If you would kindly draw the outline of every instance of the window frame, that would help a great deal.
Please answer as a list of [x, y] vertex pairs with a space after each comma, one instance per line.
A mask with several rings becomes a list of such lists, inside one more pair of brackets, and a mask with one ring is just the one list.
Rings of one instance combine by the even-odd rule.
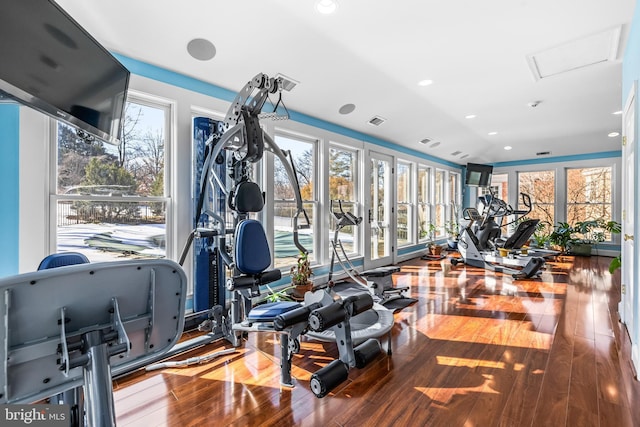
[[165, 220], [164, 225], [165, 245], [164, 258], [176, 259], [176, 228], [173, 220], [176, 216], [174, 211], [173, 196], [173, 160], [175, 121], [175, 102], [165, 98], [130, 90], [125, 103], [132, 103], [151, 108], [159, 109], [164, 111], [163, 135], [164, 139], [164, 192], [163, 196], [111, 196], [58, 194], [58, 127], [60, 122], [56, 120], [50, 120], [49, 132], [52, 143], [49, 155], [49, 174], [48, 197], [49, 237], [48, 241], [49, 253], [58, 252], [58, 203], [66, 201], [72, 202], [76, 201], [99, 202], [124, 202], [165, 203]]

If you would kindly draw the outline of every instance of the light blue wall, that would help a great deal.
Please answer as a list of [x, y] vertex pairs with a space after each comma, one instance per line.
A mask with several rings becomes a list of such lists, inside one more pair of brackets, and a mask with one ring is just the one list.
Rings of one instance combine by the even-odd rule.
[[0, 210], [0, 277], [17, 274], [19, 266], [19, 106], [12, 104], [0, 104], [0, 193], [1, 197]]

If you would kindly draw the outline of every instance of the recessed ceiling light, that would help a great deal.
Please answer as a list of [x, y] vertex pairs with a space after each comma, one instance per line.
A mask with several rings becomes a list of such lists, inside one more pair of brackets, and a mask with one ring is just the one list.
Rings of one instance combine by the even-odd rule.
[[344, 105], [339, 109], [339, 113], [344, 115], [349, 114], [355, 110], [356, 106], [353, 104], [349, 103]]
[[441, 143], [438, 141], [434, 142], [430, 145], [430, 148], [434, 148], [440, 145]]
[[338, 3], [334, 0], [320, 0], [316, 2], [315, 7], [318, 12], [326, 15], [334, 13], [337, 9], [338, 7]]
[[612, 137], [610, 138], [616, 137], [620, 135], [619, 132], [612, 132], [608, 134], [608, 137]]
[[428, 86], [432, 84], [434, 80], [426, 79], [418, 82], [418, 85], [421, 86]]
[[497, 134], [499, 132], [491, 131], [493, 132], [489, 132], [488, 135], [492, 136]]
[[196, 38], [188, 42], [187, 49], [188, 53], [194, 58], [198, 60], [204, 61], [211, 60], [216, 54], [216, 49], [212, 42], [208, 40], [200, 38]]
[[472, 119], [478, 117], [474, 114], [468, 114], [470, 115], [466, 115], [465, 118], [468, 119]]
[[611, 114], [616, 115], [621, 115], [623, 112], [620, 110], [614, 112]]
[[426, 145], [427, 144], [432, 141], [431, 140], [430, 138], [425, 138], [419, 141], [419, 142]]
[[461, 155], [460, 159], [464, 159], [468, 157], [470, 155], [466, 154], [462, 156]]
[[508, 146], [504, 146], [504, 150], [508, 150], [506, 151], [512, 150], [513, 147], [511, 146], [506, 145]]

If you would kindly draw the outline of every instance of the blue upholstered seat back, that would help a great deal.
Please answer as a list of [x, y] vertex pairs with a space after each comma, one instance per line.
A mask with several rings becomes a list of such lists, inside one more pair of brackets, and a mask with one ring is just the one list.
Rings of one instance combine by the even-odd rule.
[[263, 272], [270, 266], [271, 262], [270, 250], [264, 230], [261, 223], [255, 220], [249, 219], [239, 222], [236, 228], [235, 245], [235, 253], [236, 267], [244, 274], [257, 274]]
[[42, 260], [37, 270], [41, 270], [66, 266], [79, 264], [90, 263], [86, 256], [80, 253], [74, 252], [65, 252], [61, 253], [57, 253], [49, 255]]

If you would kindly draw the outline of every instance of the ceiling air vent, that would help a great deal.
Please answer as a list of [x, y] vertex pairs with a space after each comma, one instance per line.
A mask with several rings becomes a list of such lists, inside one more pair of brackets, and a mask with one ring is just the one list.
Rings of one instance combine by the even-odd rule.
[[540, 152], [537, 152], [536, 155], [538, 156], [542, 156], [549, 155], [552, 153], [549, 151], [544, 151]]
[[430, 138], [425, 138], [419, 141], [419, 142], [426, 145], [427, 144], [432, 141], [431, 140]]
[[287, 91], [291, 91], [295, 86], [299, 84], [299, 82], [280, 73], [277, 73], [275, 77], [281, 79], [282, 83], [282, 89]]
[[386, 121], [386, 119], [380, 116], [375, 116], [367, 122], [370, 123], [368, 124], [375, 126], [379, 126]]
[[459, 151], [455, 151], [450, 154], [453, 156], [457, 156], [461, 154], [463, 152]]

